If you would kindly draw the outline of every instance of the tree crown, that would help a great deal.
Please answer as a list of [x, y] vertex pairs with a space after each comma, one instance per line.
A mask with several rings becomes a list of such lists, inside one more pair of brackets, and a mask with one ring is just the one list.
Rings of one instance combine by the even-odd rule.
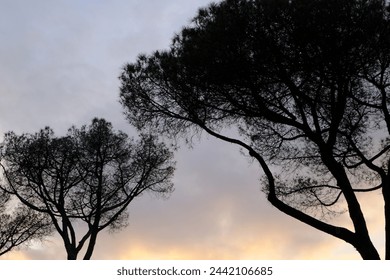
[[[315, 227], [338, 237], [337, 230], [313, 217], [321, 218], [324, 213], [333, 213], [337, 204], [344, 198], [356, 231], [366, 236], [365, 222], [355, 192], [374, 190], [384, 186], [388, 179], [390, 120], [390, 39], [389, 4], [380, 0], [337, 1], [333, 0], [227, 0], [200, 10], [190, 26], [185, 27], [173, 40], [169, 50], [156, 52], [151, 55], [141, 55], [136, 62], [126, 65], [122, 74], [121, 100], [130, 122], [140, 129], [147, 127], [164, 134], [187, 136], [197, 131], [205, 131], [222, 140], [237, 144], [257, 160], [265, 173], [266, 191], [271, 202], [281, 210]], [[242, 137], [229, 136], [224, 129], [228, 127], [237, 128]], [[348, 233], [341, 238], [357, 246]]]
[[[2, 153], [2, 160], [1, 164], [7, 185], [3, 189], [15, 196], [24, 204], [31, 209], [48, 215], [56, 229], [64, 240], [69, 258], [75, 258], [85, 242], [89, 239], [89, 244], [85, 258], [90, 258], [98, 232], [108, 227], [113, 230], [127, 226], [128, 216], [127, 208], [131, 201], [145, 192], [151, 192], [161, 194], [169, 194], [173, 188], [171, 181], [174, 169], [172, 154], [164, 144], [158, 143], [156, 137], [149, 135], [142, 135], [139, 141], [132, 140], [124, 133], [120, 131], [114, 131], [111, 124], [103, 119], [95, 118], [90, 125], [79, 128], [71, 127], [65, 137], [55, 137], [53, 131], [47, 127], [34, 134], [23, 134], [19, 136], [12, 132], [6, 133]], [[87, 230], [76, 245], [76, 231], [74, 225], [78, 222], [83, 222], [87, 226]]]

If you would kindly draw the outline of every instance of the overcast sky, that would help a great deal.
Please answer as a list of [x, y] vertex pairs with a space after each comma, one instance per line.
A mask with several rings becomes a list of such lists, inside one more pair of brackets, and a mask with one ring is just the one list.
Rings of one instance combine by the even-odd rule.
[[[209, 0], [82, 0], [33, 0], [0, 0], [0, 142], [5, 132], [11, 130], [17, 133], [34, 132], [46, 126], [52, 127], [57, 134], [63, 134], [72, 125], [80, 126], [89, 123], [93, 117], [102, 117], [113, 123], [114, 127], [134, 136], [135, 131], [126, 121], [119, 101], [119, 84], [118, 77], [124, 64], [135, 60], [137, 55], [168, 47], [171, 39], [196, 13], [198, 8], [210, 4]], [[360, 257], [351, 246], [315, 230], [288, 217], [273, 208], [266, 200], [259, 181], [262, 172], [256, 164], [252, 164], [236, 147], [205, 136], [190, 149], [184, 146], [176, 153], [177, 167], [174, 180], [175, 190], [168, 200], [144, 195], [129, 207], [131, 221], [129, 227], [117, 233], [100, 233], [92, 259], [351, 259]], [[35, 244], [30, 248], [3, 255], [2, 259], [65, 259], [66, 255], [60, 239], [55, 235], [42, 244]], [[379, 194], [367, 198], [368, 222], [374, 233], [373, 238], [378, 246], [382, 246], [382, 225], [376, 213], [382, 213], [382, 205], [368, 203]]]

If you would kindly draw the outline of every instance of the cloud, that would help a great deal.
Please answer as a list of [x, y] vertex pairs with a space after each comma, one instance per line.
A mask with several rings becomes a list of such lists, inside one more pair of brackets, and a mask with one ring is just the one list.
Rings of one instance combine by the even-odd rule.
[[97, 115], [108, 118], [124, 127], [122, 109], [118, 102], [119, 82], [117, 78], [124, 64], [135, 59], [140, 52], [150, 52], [155, 49], [166, 48], [173, 34], [194, 15], [198, 6], [205, 5], [209, 1], [186, 1], [185, 5], [180, 1], [112, 1], [108, 2], [96, 1], [41, 1], [30, 3], [23, 1], [5, 1], [0, 12], [1, 19], [0, 34], [2, 43], [0, 47], [0, 93], [2, 100], [0, 107], [0, 134], [12, 129], [19, 132], [34, 131], [46, 125], [65, 131], [71, 124], [84, 124]]

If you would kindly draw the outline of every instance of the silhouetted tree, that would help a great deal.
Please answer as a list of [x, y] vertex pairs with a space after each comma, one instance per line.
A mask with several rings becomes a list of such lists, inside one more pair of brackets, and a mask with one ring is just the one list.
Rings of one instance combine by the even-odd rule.
[[28, 243], [33, 240], [40, 240], [52, 232], [52, 227], [48, 217], [40, 213], [37, 213], [28, 208], [13, 202], [9, 194], [0, 190], [0, 256], [12, 250]]
[[[4, 142], [2, 167], [4, 175], [8, 183], [5, 188], [7, 192], [17, 197], [22, 203], [35, 211], [45, 213], [50, 216], [52, 223], [63, 240], [68, 259], [77, 259], [78, 254], [83, 247], [87, 243], [84, 259], [90, 259], [92, 255], [99, 231], [109, 227], [113, 230], [119, 229], [127, 225], [128, 217], [127, 208], [131, 201], [146, 191], [163, 194], [168, 193], [173, 189], [170, 180], [174, 170], [171, 153], [164, 144], [156, 142], [155, 137], [142, 135], [140, 140], [136, 142], [120, 131], [113, 131], [112, 125], [103, 119], [93, 119], [91, 126], [78, 128], [72, 127], [64, 137], [55, 137], [53, 131], [48, 127], [35, 134], [24, 134], [19, 136], [12, 132], [6, 133]], [[77, 238], [76, 222], [84, 224], [85, 231]], [[79, 233], [84, 230], [79, 227]]]
[[[385, 1], [375, 0], [340, 1], [336, 0], [227, 0], [200, 10], [192, 23], [175, 36], [169, 51], [157, 51], [151, 55], [141, 55], [136, 62], [126, 65], [121, 76], [121, 102], [126, 109], [129, 121], [141, 130], [146, 127], [169, 136], [188, 137], [199, 131], [204, 131], [224, 141], [238, 145], [259, 163], [264, 173], [264, 190], [271, 204], [291, 217], [353, 245], [364, 259], [380, 259], [379, 253], [371, 241], [357, 193], [381, 190], [383, 195], [386, 230], [385, 258], [390, 260], [390, 141], [390, 37], [389, 6]], [[344, 209], [348, 211], [353, 229], [334, 225], [328, 218]], [[240, 134], [231, 133], [234, 127]]]

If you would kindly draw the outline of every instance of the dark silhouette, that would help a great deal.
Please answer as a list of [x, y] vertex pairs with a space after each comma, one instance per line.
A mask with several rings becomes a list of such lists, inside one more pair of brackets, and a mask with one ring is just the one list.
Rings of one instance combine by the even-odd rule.
[[[129, 121], [141, 130], [145, 127], [169, 136], [187, 138], [202, 130], [224, 141], [238, 145], [259, 163], [264, 173], [264, 190], [271, 204], [291, 217], [353, 245], [363, 259], [380, 259], [379, 253], [371, 241], [357, 193], [381, 191], [384, 204], [386, 231], [385, 259], [390, 259], [390, 177], [389, 169], [390, 150], [390, 38], [389, 5], [385, 1], [291, 0], [227, 0], [200, 10], [192, 23], [175, 36], [168, 51], [157, 51], [151, 55], [141, 55], [136, 62], [126, 65], [121, 76], [121, 102], [125, 108]], [[330, 218], [344, 210], [348, 211], [353, 230], [332, 224]], [[226, 128], [236, 128], [241, 136], [231, 136]]]
[[[127, 208], [131, 201], [145, 192], [152, 192], [162, 194], [168, 193], [173, 189], [170, 179], [174, 171], [171, 152], [161, 143], [157, 143], [155, 137], [142, 135], [138, 142], [129, 139], [127, 135], [120, 131], [116, 132], [112, 130], [112, 125], [103, 119], [94, 119], [91, 125], [78, 128], [72, 127], [64, 137], [55, 137], [53, 131], [48, 127], [35, 134], [24, 134], [19, 136], [12, 132], [6, 133], [3, 150], [3, 159], [1, 164], [7, 183], [4, 189], [10, 194], [15, 196], [25, 205], [31, 209], [49, 216], [53, 225], [63, 240], [68, 259], [77, 259], [78, 254], [86, 243], [85, 259], [90, 259], [92, 255], [97, 238], [99, 232], [106, 228], [114, 230], [127, 226], [128, 218]], [[76, 230], [75, 224], [86, 225]], [[85, 231], [77, 237], [84, 227]]]
[[52, 232], [52, 227], [50, 221], [46, 216], [36, 212], [22, 205], [18, 205], [12, 200], [10, 195], [0, 189], [0, 256], [12, 250], [28, 243], [33, 240], [40, 240]]

